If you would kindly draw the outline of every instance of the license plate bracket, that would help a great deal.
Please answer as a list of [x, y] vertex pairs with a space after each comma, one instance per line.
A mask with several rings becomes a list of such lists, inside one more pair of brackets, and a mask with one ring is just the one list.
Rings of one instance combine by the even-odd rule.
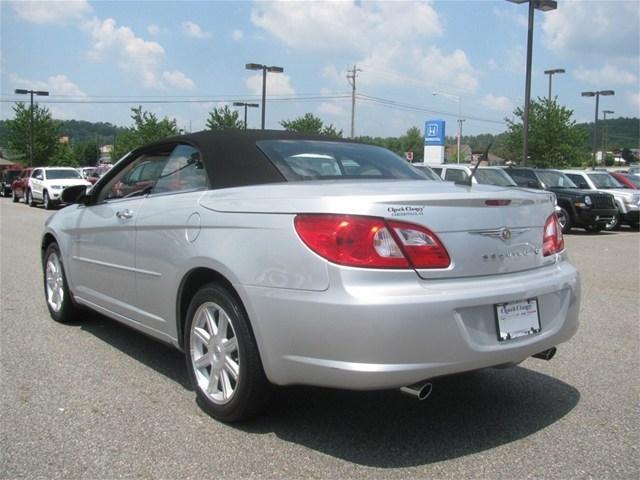
[[540, 322], [538, 304], [537, 298], [531, 298], [525, 300], [495, 304], [494, 308], [498, 339], [501, 342], [507, 341], [539, 333], [541, 329]]

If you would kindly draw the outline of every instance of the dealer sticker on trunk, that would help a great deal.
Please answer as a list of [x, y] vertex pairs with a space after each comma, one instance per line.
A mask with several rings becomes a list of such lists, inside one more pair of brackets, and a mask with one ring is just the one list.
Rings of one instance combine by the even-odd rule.
[[494, 306], [496, 315], [496, 319], [499, 341], [505, 341], [530, 335], [537, 333], [541, 330], [537, 300], [536, 298], [521, 301], [498, 304]]

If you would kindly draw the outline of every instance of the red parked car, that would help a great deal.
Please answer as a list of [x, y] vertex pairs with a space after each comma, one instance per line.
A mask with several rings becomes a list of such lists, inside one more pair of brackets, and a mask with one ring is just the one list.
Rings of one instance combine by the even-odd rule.
[[26, 191], [28, 187], [29, 181], [33, 168], [27, 168], [22, 170], [20, 175], [17, 179], [13, 181], [12, 186], [12, 194], [13, 202], [17, 202], [22, 199], [24, 199]]
[[626, 187], [632, 189], [636, 189], [634, 190], [640, 189], [640, 176], [619, 172], [609, 172], [612, 176]]

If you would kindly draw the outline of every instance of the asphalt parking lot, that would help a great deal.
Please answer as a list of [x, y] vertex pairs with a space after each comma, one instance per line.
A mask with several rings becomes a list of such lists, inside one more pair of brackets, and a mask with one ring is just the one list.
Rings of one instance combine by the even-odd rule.
[[43, 222], [52, 213], [2, 198], [0, 202], [1, 340], [0, 478], [9, 478], [371, 478], [638, 478], [640, 474], [640, 327], [640, 233], [628, 229], [592, 235], [578, 230], [565, 238], [570, 257], [582, 274], [583, 289], [580, 330], [569, 343], [561, 345], [555, 358], [549, 362], [531, 358], [514, 369], [481, 371], [434, 381], [434, 394], [422, 403], [393, 391], [360, 393], [297, 387], [278, 390], [266, 415], [251, 423], [231, 427], [211, 419], [196, 406], [181, 354], [105, 318], [90, 313], [82, 323], [61, 326], [50, 319], [43, 299], [39, 245]]

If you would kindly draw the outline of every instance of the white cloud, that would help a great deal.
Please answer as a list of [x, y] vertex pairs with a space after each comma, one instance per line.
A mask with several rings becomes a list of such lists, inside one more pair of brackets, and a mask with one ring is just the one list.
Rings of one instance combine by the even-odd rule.
[[[335, 83], [339, 83], [343, 81], [346, 77], [344, 72], [339, 72], [337, 68], [333, 65], [329, 65], [324, 67], [321, 74], [323, 78], [331, 80]], [[345, 71], [346, 73], [346, 68]]]
[[514, 106], [508, 98], [504, 96], [497, 96], [489, 93], [482, 99], [481, 104], [487, 108], [493, 111], [508, 113], [513, 112]]
[[[477, 87], [476, 71], [471, 65], [465, 52], [460, 49], [448, 52], [424, 43], [429, 39], [443, 34], [442, 22], [430, 2], [284, 2], [260, 3], [252, 10], [251, 21], [290, 48], [309, 52], [329, 51], [341, 54], [350, 53], [363, 72], [358, 79], [363, 86], [445, 86], [460, 91], [473, 92]], [[346, 67], [326, 66], [321, 75], [337, 84], [345, 84]]]
[[318, 113], [333, 116], [338, 116], [342, 117], [346, 115], [347, 111], [343, 107], [332, 102], [323, 102], [318, 106], [317, 111]]
[[147, 26], [147, 30], [149, 34], [154, 36], [158, 35], [161, 31], [161, 29], [158, 25], [154, 24], [151, 24]]
[[231, 35], [233, 40], [238, 41], [242, 40], [244, 36], [244, 34], [242, 30], [236, 29], [234, 30], [233, 30]]
[[589, 2], [585, 1], [566, 0], [559, 4], [557, 10], [545, 13], [542, 25], [545, 44], [549, 49], [559, 54], [606, 55], [610, 58], [638, 58], [639, 52], [638, 27], [638, 20], [640, 16], [640, 3], [631, 1], [616, 2], [612, 1]]
[[208, 38], [212, 35], [208, 32], [203, 31], [199, 25], [191, 21], [187, 21], [182, 23], [183, 32], [188, 36], [193, 38], [204, 39]]
[[494, 15], [498, 18], [506, 21], [510, 23], [514, 23], [522, 27], [528, 28], [528, 19], [527, 15], [517, 13], [513, 8], [515, 7], [505, 3], [499, 7], [495, 7], [493, 10]]
[[[470, 93], [476, 91], [478, 84], [477, 73], [470, 63], [464, 51], [456, 50], [449, 54], [443, 53], [438, 47], [431, 47], [425, 50], [421, 48], [415, 48], [409, 52], [405, 52], [405, 45], [397, 44], [382, 50], [375, 50], [366, 58], [356, 64], [362, 71], [358, 77], [359, 85], [364, 87], [373, 86], [385, 86], [389, 85], [434, 88], [440, 88], [461, 93]], [[325, 68], [322, 73], [327, 79], [334, 75], [336, 83], [345, 83], [344, 74], [340, 74], [337, 69]]]
[[380, 44], [389, 41], [406, 41], [442, 35], [443, 30], [439, 17], [429, 2], [361, 2], [281, 2], [261, 3], [251, 11], [251, 22], [274, 36], [289, 47], [302, 50], [317, 50], [348, 51], [365, 53]]
[[635, 110], [634, 112], [634, 116], [640, 116], [640, 92], [636, 91], [634, 92], [627, 92], [627, 97], [629, 101]]
[[21, 77], [13, 73], [8, 76], [10, 81], [16, 89], [17, 88], [48, 91], [52, 95], [59, 95], [73, 97], [85, 97], [88, 95], [83, 91], [74, 83], [63, 74], [52, 76], [45, 80], [30, 80]]
[[64, 24], [70, 22], [79, 20], [92, 11], [92, 9], [87, 0], [68, 0], [66, 1], [12, 1], [10, 4], [20, 19], [39, 24]]
[[195, 88], [195, 83], [182, 72], [177, 70], [169, 72], [167, 71], [163, 72], [162, 77], [166, 86], [186, 90], [190, 90]]
[[581, 67], [574, 72], [574, 77], [579, 80], [586, 83], [597, 85], [638, 85], [638, 77], [632, 73], [625, 71], [614, 65], [610, 64], [606, 64], [601, 69], [587, 69]]
[[[273, 74], [267, 74], [267, 81], [266, 86], [267, 94], [276, 96], [281, 95], [294, 95], [295, 91], [290, 82], [290, 78], [288, 75], [281, 73], [275, 73]], [[255, 95], [262, 95], [262, 74], [255, 74], [246, 79], [246, 85], [250, 92]]]
[[164, 56], [164, 48], [158, 43], [154, 41], [147, 41], [138, 36], [128, 27], [118, 27], [114, 19], [110, 18], [103, 21], [95, 19], [85, 25], [91, 36], [93, 42], [89, 57], [94, 60], [106, 59], [114, 62], [122, 70], [142, 77], [143, 86], [155, 88], [162, 88], [162, 84], [158, 77], [157, 69]]

